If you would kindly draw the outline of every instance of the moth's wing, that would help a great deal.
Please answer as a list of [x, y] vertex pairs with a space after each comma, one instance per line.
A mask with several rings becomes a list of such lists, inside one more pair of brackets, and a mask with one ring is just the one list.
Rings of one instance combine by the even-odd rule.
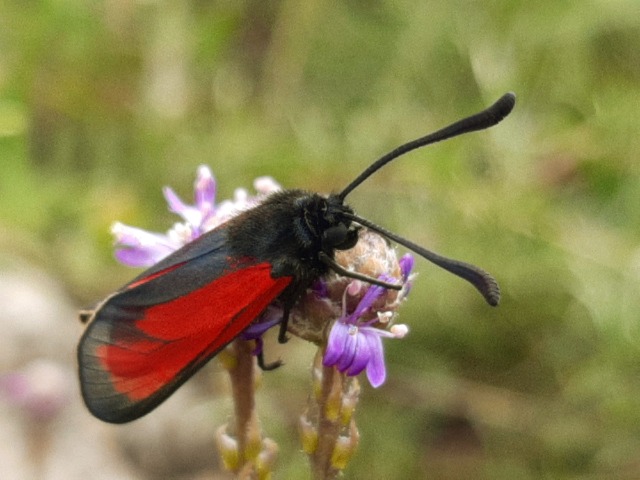
[[99, 305], [91, 317], [79, 345], [78, 354], [82, 395], [89, 410], [98, 418], [113, 423], [124, 423], [144, 415], [156, 407], [243, 330], [292, 282], [292, 276], [272, 278], [270, 262], [255, 262], [250, 259], [232, 257], [226, 244], [224, 228], [207, 233], [207, 238], [185, 252], [179, 251], [153, 267]]

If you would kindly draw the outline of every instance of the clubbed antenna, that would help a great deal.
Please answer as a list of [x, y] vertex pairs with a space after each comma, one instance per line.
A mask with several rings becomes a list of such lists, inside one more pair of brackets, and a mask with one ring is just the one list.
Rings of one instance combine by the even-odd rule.
[[466, 133], [485, 129], [494, 126], [506, 117], [512, 110], [515, 104], [515, 94], [511, 93], [505, 93], [501, 98], [488, 108], [476, 114], [458, 121], [440, 130], [402, 145], [377, 160], [364, 171], [341, 192], [336, 196], [343, 201], [349, 193], [374, 173], [388, 163], [393, 160], [413, 150]]
[[478, 267], [468, 263], [448, 258], [435, 253], [381, 227], [359, 216], [344, 212], [346, 217], [371, 230], [375, 231], [393, 241], [413, 251], [429, 261], [472, 284], [483, 296], [490, 306], [497, 306], [500, 300], [500, 289], [496, 280], [487, 272]]

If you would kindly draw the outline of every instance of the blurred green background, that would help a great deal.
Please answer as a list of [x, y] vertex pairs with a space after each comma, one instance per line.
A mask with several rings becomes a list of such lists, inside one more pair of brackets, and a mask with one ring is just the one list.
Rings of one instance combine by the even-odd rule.
[[[478, 264], [496, 276], [504, 292], [501, 306], [493, 310], [465, 283], [421, 260], [417, 265], [420, 276], [399, 320], [412, 328], [406, 340], [386, 342], [389, 380], [379, 389], [364, 388], [357, 418], [363, 440], [345, 478], [499, 478], [640, 478], [640, 161], [640, 4], [637, 0], [543, 1], [258, 1], [2, 0], [0, 6], [0, 268], [19, 261], [45, 271], [60, 284], [78, 307], [92, 303], [136, 274], [113, 260], [110, 227], [115, 220], [161, 232], [178, 220], [166, 210], [160, 187], [170, 185], [189, 200], [197, 165], [209, 164], [218, 180], [220, 199], [229, 198], [237, 187], [250, 188], [254, 177], [271, 174], [284, 186], [326, 192], [340, 189], [372, 161], [396, 146], [485, 107], [511, 89], [519, 96], [515, 112], [498, 127], [415, 152], [391, 164], [354, 192], [348, 199], [360, 214], [438, 252]], [[307, 463], [296, 442], [296, 416], [303, 411], [310, 384], [308, 369], [315, 349], [295, 339], [278, 352], [288, 365], [264, 377], [259, 407], [267, 434], [282, 446], [276, 478], [304, 478]], [[140, 467], [139, 478], [163, 478]], [[67, 346], [72, 353], [78, 337], [71, 337]], [[118, 450], [117, 443], [94, 446]]]

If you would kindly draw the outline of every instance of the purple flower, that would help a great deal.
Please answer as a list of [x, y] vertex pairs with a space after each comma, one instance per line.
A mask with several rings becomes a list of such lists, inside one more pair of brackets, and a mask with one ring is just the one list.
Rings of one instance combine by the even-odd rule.
[[205, 232], [204, 228], [215, 214], [215, 203], [216, 185], [215, 180], [209, 168], [201, 165], [198, 169], [197, 178], [194, 187], [194, 205], [186, 205], [170, 187], [164, 187], [163, 193], [171, 211], [181, 216], [191, 228], [193, 239]]
[[156, 263], [180, 247], [180, 243], [178, 238], [174, 238], [169, 234], [166, 235], [158, 233], [149, 232], [138, 228], [125, 225], [117, 221], [112, 227], [111, 231], [116, 240], [116, 248], [115, 255], [118, 261], [126, 265], [134, 267], [147, 267]]
[[194, 205], [186, 204], [170, 187], [165, 187], [163, 192], [170, 210], [182, 217], [183, 223], [177, 223], [166, 234], [150, 232], [116, 222], [112, 228], [116, 246], [115, 256], [121, 263], [135, 267], [150, 267], [174, 251], [228, 220], [240, 212], [260, 203], [266, 195], [282, 188], [271, 177], [261, 177], [255, 180], [254, 186], [259, 195], [251, 196], [245, 189], [236, 189], [233, 200], [227, 200], [215, 205], [216, 183], [210, 169], [206, 166], [199, 166], [194, 187]]
[[[402, 279], [404, 284], [390, 310], [374, 312], [374, 303], [384, 295], [388, 294], [388, 290], [382, 287], [373, 285], [368, 287], [354, 310], [350, 313], [346, 314], [347, 295], [355, 296], [361, 293], [363, 287], [361, 282], [356, 280], [350, 283], [344, 293], [343, 300], [343, 314], [334, 324], [329, 334], [327, 347], [323, 360], [324, 366], [334, 366], [340, 371], [350, 376], [354, 376], [366, 369], [367, 376], [372, 386], [377, 387], [383, 384], [386, 378], [386, 371], [382, 338], [403, 338], [408, 332], [408, 326], [399, 324], [389, 326], [393, 315], [393, 311], [406, 296], [411, 286], [411, 270], [413, 266], [413, 256], [405, 255], [399, 262]], [[395, 280], [386, 274], [378, 277], [386, 282]], [[389, 328], [380, 328], [385, 326]]]

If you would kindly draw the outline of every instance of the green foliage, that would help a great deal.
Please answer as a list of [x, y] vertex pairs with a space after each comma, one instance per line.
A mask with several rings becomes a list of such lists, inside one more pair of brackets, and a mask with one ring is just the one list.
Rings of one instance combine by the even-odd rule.
[[[419, 277], [401, 318], [413, 331], [403, 342], [389, 342], [390, 384], [366, 393], [358, 417], [364, 439], [348, 478], [580, 478], [636, 476], [640, 415], [640, 146], [640, 11], [636, 0], [575, 2], [549, 1], [434, 2], [417, 0], [331, 3], [283, 1], [160, 2], [4, 1], [0, 21], [0, 244], [5, 252], [42, 265], [62, 279], [82, 304], [97, 299], [133, 274], [111, 260], [109, 226], [117, 220], [155, 230], [169, 229], [174, 219], [165, 211], [160, 186], [170, 184], [187, 197], [198, 165], [208, 163], [218, 178], [220, 199], [261, 175], [272, 175], [285, 186], [324, 191], [339, 190], [371, 161], [392, 148], [491, 103], [507, 89], [519, 96], [514, 115], [494, 130], [461, 138], [409, 155], [379, 173], [349, 198], [361, 214], [439, 252], [484, 266], [500, 280], [504, 293], [503, 305], [491, 310], [466, 284], [425, 263], [418, 263]], [[283, 441], [281, 472], [297, 472], [305, 459]], [[291, 375], [302, 406], [308, 383], [290, 362]], [[284, 424], [293, 425], [295, 406], [280, 413]], [[311, 363], [310, 350], [301, 352], [301, 370]], [[265, 394], [278, 398], [267, 375]]]

